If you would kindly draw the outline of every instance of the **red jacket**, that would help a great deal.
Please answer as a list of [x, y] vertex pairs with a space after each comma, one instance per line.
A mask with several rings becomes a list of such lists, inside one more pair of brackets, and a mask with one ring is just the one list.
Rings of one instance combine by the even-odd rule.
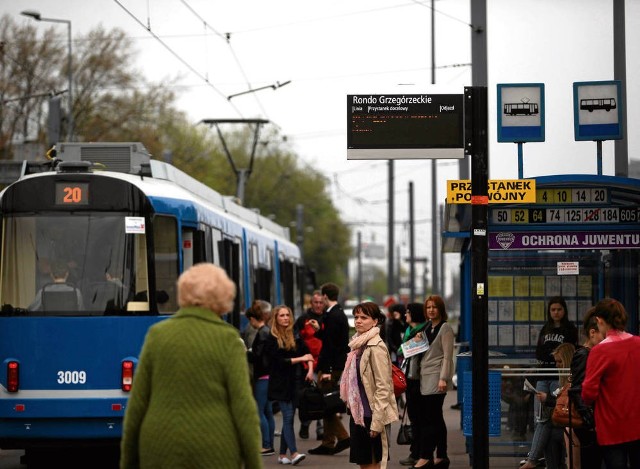
[[597, 439], [600, 445], [611, 445], [640, 440], [640, 400], [637, 395], [640, 388], [640, 337], [617, 331], [609, 331], [605, 340], [593, 347], [588, 357], [585, 378], [582, 384], [582, 397], [586, 404], [595, 403], [595, 419]]
[[[297, 319], [294, 328], [303, 340], [307, 347], [314, 358], [314, 370], [317, 370], [318, 357], [322, 348], [322, 342], [320, 338], [315, 337], [315, 331], [309, 323], [309, 319], [316, 319], [322, 328], [322, 315], [318, 315], [312, 312], [307, 311]], [[306, 369], [306, 363], [304, 365]]]

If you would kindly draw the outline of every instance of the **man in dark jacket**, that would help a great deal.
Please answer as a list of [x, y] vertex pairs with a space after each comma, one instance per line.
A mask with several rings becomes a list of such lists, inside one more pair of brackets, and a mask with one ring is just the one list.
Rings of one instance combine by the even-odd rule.
[[[302, 338], [310, 352], [314, 358], [314, 370], [317, 370], [318, 359], [322, 348], [322, 341], [315, 335], [316, 331], [312, 325], [310, 320], [316, 320], [318, 324], [322, 327], [324, 313], [325, 303], [323, 296], [320, 290], [313, 291], [311, 302], [311, 307], [297, 319], [294, 325], [294, 331]], [[300, 438], [305, 439], [309, 438], [309, 427], [312, 421], [301, 421], [299, 433]], [[316, 434], [317, 440], [323, 440], [324, 436], [323, 427], [323, 419], [318, 419], [316, 425]]]
[[[349, 327], [347, 318], [342, 308], [338, 303], [339, 287], [332, 283], [327, 283], [321, 286], [321, 293], [325, 302], [326, 308], [322, 328], [316, 319], [309, 322], [316, 331], [316, 336], [322, 340], [322, 347], [318, 360], [318, 375], [319, 387], [324, 390], [336, 390], [344, 368], [348, 351], [349, 333]], [[349, 448], [350, 444], [349, 434], [342, 423], [341, 417], [337, 414], [324, 417], [324, 437], [321, 445], [308, 451], [311, 454], [333, 455]]]

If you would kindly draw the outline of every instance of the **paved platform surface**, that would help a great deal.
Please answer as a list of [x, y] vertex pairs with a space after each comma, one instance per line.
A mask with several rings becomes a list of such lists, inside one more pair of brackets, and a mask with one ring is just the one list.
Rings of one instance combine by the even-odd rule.
[[[444, 405], [444, 414], [448, 432], [448, 449], [451, 462], [450, 469], [459, 469], [473, 467], [466, 449], [466, 438], [463, 434], [461, 423], [461, 414], [459, 410], [451, 409], [451, 405], [456, 404], [457, 396], [456, 391], [452, 391], [447, 394]], [[297, 437], [298, 451], [307, 454], [306, 459], [300, 462], [297, 467], [318, 468], [324, 467], [345, 468], [357, 468], [358, 466], [349, 462], [349, 449], [336, 455], [326, 456], [308, 454], [308, 450], [317, 446], [321, 442], [315, 441], [315, 422], [310, 426], [310, 438], [306, 440]], [[495, 452], [509, 453], [513, 455], [493, 456], [491, 451], [488, 468], [508, 468], [517, 469], [522, 456], [528, 451], [528, 441], [517, 445], [510, 442], [504, 447], [496, 447]], [[392, 434], [391, 459], [388, 463], [388, 469], [408, 468], [410, 466], [402, 466], [398, 461], [408, 456], [409, 452], [408, 446], [398, 446], [395, 441], [400, 423], [396, 422], [392, 426]], [[277, 463], [277, 455], [264, 457], [265, 468], [285, 467]], [[280, 414], [276, 414], [276, 430], [281, 427]], [[343, 416], [343, 422], [348, 429], [348, 416]], [[296, 436], [299, 428], [299, 422], [296, 415]], [[277, 451], [280, 437], [276, 437], [276, 449]], [[503, 440], [508, 441], [507, 435]]]

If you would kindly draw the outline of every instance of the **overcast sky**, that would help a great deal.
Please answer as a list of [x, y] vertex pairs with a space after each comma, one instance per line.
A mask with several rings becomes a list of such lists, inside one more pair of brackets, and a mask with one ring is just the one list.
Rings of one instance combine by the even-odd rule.
[[[470, 52], [470, 0], [436, 0], [436, 87], [431, 86], [431, 0], [329, 0], [321, 3], [296, 0], [64, 0], [58, 3], [45, 0], [0, 0], [0, 10], [25, 23], [34, 20], [18, 15], [24, 9], [36, 10], [46, 17], [72, 20], [74, 37], [99, 26], [125, 29], [139, 52], [136, 67], [156, 82], [178, 77], [178, 104], [195, 123], [205, 118], [264, 118], [279, 127], [300, 157], [330, 178], [332, 195], [345, 220], [362, 232], [363, 241], [386, 242], [387, 161], [346, 161], [346, 94], [382, 94], [463, 93], [464, 87], [471, 85]], [[491, 180], [518, 178], [517, 145], [497, 142], [496, 121], [496, 83], [545, 83], [546, 142], [524, 144], [524, 177], [576, 173], [596, 174], [596, 143], [574, 141], [572, 82], [613, 80], [613, 0], [487, 0], [488, 75]], [[413, 180], [416, 200], [417, 255], [430, 257], [431, 249], [431, 161], [395, 161], [397, 220], [407, 220], [408, 183]], [[640, 158], [640, 25], [640, 0], [626, 0], [627, 104], [629, 156]], [[438, 203], [445, 202], [447, 179], [458, 179], [458, 163], [454, 160], [438, 161]], [[603, 174], [614, 174], [613, 142], [603, 143]], [[283, 86], [226, 99], [231, 95], [266, 86], [288, 83]], [[406, 251], [407, 229], [398, 226], [396, 240]], [[61, 40], [66, 41], [66, 26], [40, 22], [39, 26], [60, 28]]]

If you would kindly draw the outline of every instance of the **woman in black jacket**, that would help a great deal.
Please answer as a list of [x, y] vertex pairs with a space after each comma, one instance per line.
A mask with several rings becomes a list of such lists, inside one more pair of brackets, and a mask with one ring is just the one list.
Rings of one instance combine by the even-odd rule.
[[[283, 421], [280, 448], [278, 461], [282, 464], [291, 464], [296, 465], [307, 456], [297, 451], [294, 427], [295, 400], [298, 382], [302, 373], [301, 369], [302, 363], [306, 362], [308, 366], [305, 378], [308, 381], [313, 381], [313, 356], [309, 353], [304, 341], [293, 334], [294, 318], [291, 309], [283, 304], [273, 308], [273, 312], [271, 320], [271, 335], [266, 343], [265, 352], [269, 355], [270, 367], [268, 394], [268, 399], [278, 401]], [[291, 458], [286, 457], [289, 450]]]
[[587, 359], [591, 348], [601, 342], [604, 338], [597, 326], [595, 315], [595, 308], [590, 308], [585, 315], [583, 326], [583, 332], [586, 339], [582, 346], [576, 349], [571, 365], [571, 386], [569, 390], [569, 395], [581, 415], [586, 426], [582, 428], [577, 428], [573, 430], [579, 442], [578, 465], [575, 464], [576, 459], [574, 455], [574, 465], [583, 469], [600, 469], [602, 462], [602, 453], [596, 439], [593, 413], [593, 409], [584, 403], [581, 396], [582, 384], [585, 376]]

